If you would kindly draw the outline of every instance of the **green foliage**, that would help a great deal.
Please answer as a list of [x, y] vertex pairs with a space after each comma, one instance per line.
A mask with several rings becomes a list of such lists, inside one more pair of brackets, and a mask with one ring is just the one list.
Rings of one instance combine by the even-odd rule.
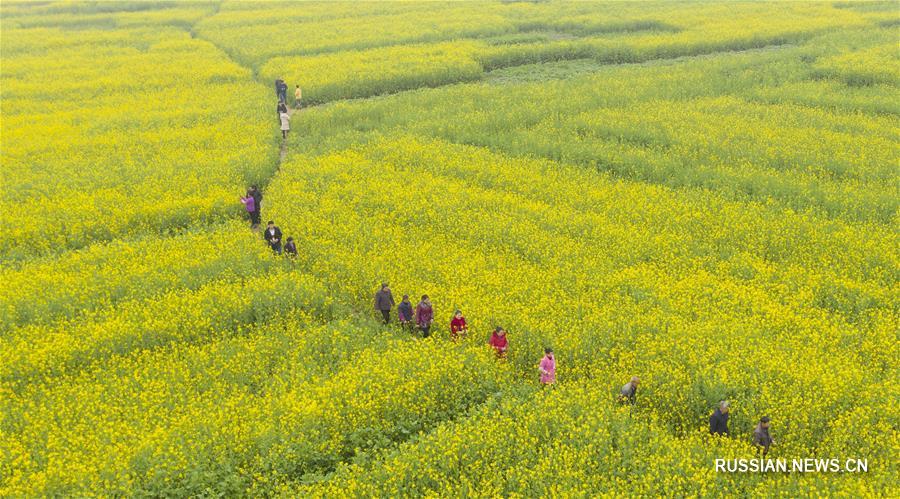
[[[2, 496], [158, 496], [295, 497], [896, 496], [898, 305], [897, 185], [898, 127], [896, 11], [891, 2], [787, 3], [743, 2], [228, 2], [217, 3], [125, 2], [0, 3], [3, 230], [0, 242], [0, 492]], [[748, 436], [762, 414], [773, 417], [774, 458], [867, 458], [866, 474], [717, 474], [714, 459], [755, 457]], [[372, 307], [373, 288], [387, 279], [398, 297], [431, 294], [436, 312], [432, 339], [381, 323]], [[297, 242], [297, 258], [276, 257], [247, 225], [238, 198], [252, 182], [265, 188], [264, 214]], [[279, 153], [272, 78], [302, 86], [305, 100]], [[705, 427], [712, 408], [723, 398], [732, 401], [731, 438], [710, 438]], [[556, 350], [558, 384], [541, 388], [535, 367], [547, 344]], [[485, 343], [496, 324], [509, 331], [510, 355], [499, 361]], [[468, 339], [451, 343], [447, 330], [450, 312], [458, 307], [469, 320]], [[636, 406], [617, 404], [619, 388], [634, 374], [642, 378]]]

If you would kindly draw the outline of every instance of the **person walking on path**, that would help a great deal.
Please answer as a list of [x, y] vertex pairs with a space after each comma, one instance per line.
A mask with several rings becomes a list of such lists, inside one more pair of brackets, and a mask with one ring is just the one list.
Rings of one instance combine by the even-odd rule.
[[297, 84], [294, 93], [294, 108], [298, 110], [300, 109], [301, 105], [302, 96], [302, 92], [300, 86], [298, 85]]
[[465, 338], [468, 331], [466, 321], [459, 309], [458, 308], [455, 312], [450, 324], [451, 336], [452, 341], [457, 341], [460, 337]]
[[248, 191], [248, 195], [254, 199], [255, 211], [251, 216], [252, 219], [255, 220], [255, 226], [258, 227], [261, 222], [261, 203], [263, 198], [262, 193], [256, 185], [253, 185]]
[[254, 198], [248, 192], [248, 196], [240, 198], [242, 203], [244, 204], [245, 208], [249, 215], [251, 222], [251, 228], [258, 226], [259, 222], [259, 213], [256, 209], [256, 203]]
[[632, 405], [635, 405], [636, 395], [637, 389], [640, 381], [638, 376], [633, 376], [630, 381], [623, 386], [620, 392], [619, 401], [625, 404]]
[[269, 221], [267, 224], [267, 228], [264, 233], [264, 237], [274, 252], [280, 255], [282, 250], [282, 242], [281, 244], [282, 233], [280, 229], [275, 225], [273, 221]]
[[402, 327], [411, 328], [414, 315], [414, 311], [409, 298], [410, 295], [404, 294], [401, 302], [398, 307], [398, 320], [401, 326]]
[[284, 251], [290, 258], [295, 259], [298, 254], [297, 250], [296, 245], [292, 237], [288, 237], [284, 246]]
[[497, 326], [491, 336], [489, 344], [495, 351], [497, 357], [501, 359], [505, 359], [507, 354], [508, 346], [508, 341], [505, 330], [501, 327]]
[[762, 457], [766, 457], [770, 447], [770, 446], [775, 443], [769, 432], [770, 422], [770, 418], [767, 416], [763, 416], [754, 430], [753, 435], [753, 443], [757, 448], [757, 454], [762, 450]]
[[423, 338], [427, 338], [430, 334], [430, 329], [433, 322], [434, 313], [432, 305], [428, 296], [427, 295], [423, 295], [415, 310], [414, 320], [417, 326], [422, 332]]
[[280, 115], [281, 128], [283, 139], [284, 140], [287, 136], [290, 129], [290, 115], [286, 112], [282, 112]]
[[381, 288], [376, 292], [374, 302], [375, 309], [382, 312], [384, 324], [388, 324], [390, 319], [390, 312], [395, 303], [395, 302], [387, 282], [381, 284]]
[[554, 384], [556, 379], [555, 377], [556, 365], [555, 358], [552, 349], [549, 347], [545, 347], [545, 355], [541, 360], [538, 367], [540, 375], [540, 381], [543, 386], [546, 386]]
[[275, 80], [275, 85], [276, 93], [280, 102], [286, 103], [286, 99], [287, 85], [282, 78], [280, 78]]
[[728, 401], [721, 401], [716, 409], [709, 419], [710, 425], [710, 434], [724, 436], [729, 434], [728, 426], [727, 426], [730, 410]]

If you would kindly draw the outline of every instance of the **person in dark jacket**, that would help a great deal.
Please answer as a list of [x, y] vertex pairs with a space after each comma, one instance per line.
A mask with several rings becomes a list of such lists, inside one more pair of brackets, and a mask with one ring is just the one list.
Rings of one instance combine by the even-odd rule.
[[268, 221], [266, 229], [264, 233], [264, 237], [274, 252], [280, 255], [282, 251], [282, 242], [281, 244], [282, 233], [280, 229], [275, 225], [273, 221]]
[[753, 435], [753, 443], [757, 448], [757, 455], [761, 449], [762, 451], [762, 457], [766, 456], [770, 447], [774, 442], [769, 432], [770, 420], [769, 416], [763, 416], [754, 430]]
[[625, 404], [634, 405], [636, 398], [636, 392], [640, 381], [638, 376], [633, 376], [630, 381], [623, 386], [620, 392], [619, 401]]
[[283, 81], [284, 80], [280, 78], [275, 80], [276, 93], [280, 102], [286, 103], [286, 93], [288, 88], [287, 84]]
[[710, 423], [710, 433], [714, 435], [728, 435], [729, 432], [727, 424], [729, 416], [729, 403], [725, 401], [720, 402], [718, 407], [710, 417], [709, 421]]
[[297, 250], [296, 245], [292, 237], [288, 237], [284, 246], [284, 250], [287, 255], [291, 258], [296, 258], [298, 254]]
[[380, 290], [376, 292], [374, 301], [375, 309], [380, 311], [383, 316], [384, 324], [389, 324], [390, 312], [395, 302], [387, 283], [382, 283]]
[[401, 326], [411, 328], [414, 317], [414, 312], [408, 295], [404, 294], [401, 302], [398, 307], [398, 319]]

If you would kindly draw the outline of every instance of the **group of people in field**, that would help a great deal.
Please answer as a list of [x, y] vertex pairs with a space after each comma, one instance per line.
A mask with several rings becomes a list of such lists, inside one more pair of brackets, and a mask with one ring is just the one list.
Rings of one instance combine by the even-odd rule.
[[[709, 430], [711, 435], [725, 436], [729, 435], [728, 421], [730, 410], [730, 405], [728, 401], [721, 401], [718, 406], [709, 418]], [[769, 416], [763, 416], [754, 429], [752, 439], [754, 446], [766, 456], [770, 447], [774, 442], [769, 432], [770, 420]], [[640, 380], [638, 376], [633, 376], [629, 382], [624, 385], [620, 391], [619, 398], [620, 403], [635, 405], [637, 390]]]
[[[435, 322], [434, 308], [428, 295], [422, 295], [420, 300], [414, 308], [408, 294], [404, 294], [399, 305], [396, 303], [388, 283], [383, 283], [374, 296], [374, 307], [381, 315], [385, 326], [391, 322], [392, 310], [397, 305], [397, 319], [402, 328], [411, 332], [420, 332], [423, 338], [429, 337]], [[538, 365], [540, 381], [543, 385], [552, 385], [556, 379], [556, 361], [551, 348], [546, 347], [543, 357]], [[467, 322], [461, 310], [456, 308], [448, 324], [448, 331], [451, 341], [457, 342], [466, 338], [469, 331]], [[495, 326], [488, 343], [499, 359], [506, 359], [509, 348], [509, 343], [506, 330], [500, 326]]]
[[[771, 446], [775, 443], [769, 432], [771, 419], [767, 416], [762, 416], [752, 432], [752, 441], [758, 452], [761, 452], [763, 457], [767, 455]], [[730, 413], [730, 405], [728, 401], [721, 401], [709, 419], [710, 432], [712, 435], [725, 436], [729, 435], [728, 421]]]
[[[430, 337], [435, 321], [434, 308], [428, 295], [422, 295], [418, 303], [413, 307], [408, 294], [404, 294], [398, 306], [395, 301], [389, 285], [385, 281], [374, 295], [374, 309], [380, 313], [385, 326], [391, 322], [392, 308], [397, 307], [397, 319], [402, 329], [421, 333], [423, 338]], [[283, 252], [293, 259], [298, 254], [296, 245], [292, 237], [288, 237], [282, 246], [282, 230], [269, 220], [262, 236], [274, 253], [280, 256]], [[545, 347], [543, 356], [537, 365], [538, 379], [542, 386], [552, 386], [556, 381], [556, 360], [552, 348]], [[252, 229], [259, 228], [262, 198], [261, 190], [254, 184], [241, 199], [250, 217]], [[709, 418], [709, 430], [712, 435], [729, 436], [728, 422], [730, 410], [728, 401], [722, 401]], [[769, 433], [770, 418], [764, 415], [754, 429], [752, 439], [754, 445], [765, 458], [774, 440]], [[510, 345], [506, 329], [496, 325], [487, 344], [494, 350], [498, 359], [506, 360]], [[468, 324], [461, 310], [456, 308], [448, 324], [449, 338], [455, 342], [465, 339], [469, 334]], [[618, 398], [620, 403], [634, 406], [640, 380], [638, 376], [633, 376], [620, 390]], [[284, 106], [286, 87], [279, 79], [275, 86], [279, 93], [279, 107]], [[295, 104], [299, 108], [300, 90], [298, 85]]]
[[[287, 94], [288, 86], [281, 77], [275, 80], [275, 88], [278, 99], [277, 110], [283, 139], [285, 140], [290, 130], [290, 123], [291, 117], [287, 105]], [[294, 93], [294, 109], [299, 109], [302, 97], [301, 87], [297, 84]]]
[[283, 253], [292, 258], [296, 258], [298, 254], [296, 244], [293, 237], [288, 236], [282, 245], [282, 239], [283, 235], [281, 230], [274, 222], [270, 220], [263, 232], [263, 237], [270, 248], [277, 256]]
[[282, 246], [282, 232], [280, 228], [276, 226], [274, 222], [270, 220], [263, 232], [263, 237], [274, 253], [280, 255], [283, 253], [292, 258], [296, 258], [298, 253], [293, 237], [288, 236]]
[[[397, 307], [397, 318], [401, 328], [411, 331], [420, 331], [423, 338], [430, 336], [434, 321], [434, 309], [428, 295], [423, 295], [414, 308], [408, 294], [404, 294], [400, 303]], [[391, 311], [396, 304], [390, 286], [385, 281], [374, 295], [374, 309], [381, 314], [384, 325], [389, 324], [392, 316]], [[551, 347], [545, 347], [543, 356], [537, 366], [541, 386], [553, 385], [556, 380], [556, 360]], [[710, 417], [710, 434], [728, 436], [729, 403], [723, 400]], [[763, 416], [753, 432], [753, 443], [765, 456], [774, 442], [769, 433], [770, 418]], [[461, 310], [456, 308], [448, 324], [449, 340], [456, 342], [468, 336], [468, 325]], [[488, 342], [498, 359], [506, 359], [509, 348], [509, 342], [506, 330], [500, 326], [496, 326]], [[619, 391], [619, 403], [634, 405], [640, 380], [638, 376], [633, 376]]]
[[[283, 244], [282, 239], [283, 235], [281, 230], [274, 222], [269, 220], [263, 233], [263, 237], [274, 253], [280, 255], [284, 253], [293, 258], [297, 256], [297, 247], [292, 237], [288, 237]], [[254, 185], [247, 190], [246, 195], [239, 197], [249, 216], [251, 224], [251, 229], [257, 230], [261, 222], [261, 205], [263, 196], [258, 186]]]

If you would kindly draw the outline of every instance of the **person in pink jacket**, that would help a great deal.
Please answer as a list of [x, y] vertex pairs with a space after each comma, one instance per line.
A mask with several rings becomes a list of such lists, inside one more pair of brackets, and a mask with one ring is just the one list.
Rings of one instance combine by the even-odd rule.
[[541, 360], [539, 365], [540, 381], [544, 386], [555, 384], [555, 376], [556, 364], [552, 349], [549, 347], [545, 347], [545, 355]]

